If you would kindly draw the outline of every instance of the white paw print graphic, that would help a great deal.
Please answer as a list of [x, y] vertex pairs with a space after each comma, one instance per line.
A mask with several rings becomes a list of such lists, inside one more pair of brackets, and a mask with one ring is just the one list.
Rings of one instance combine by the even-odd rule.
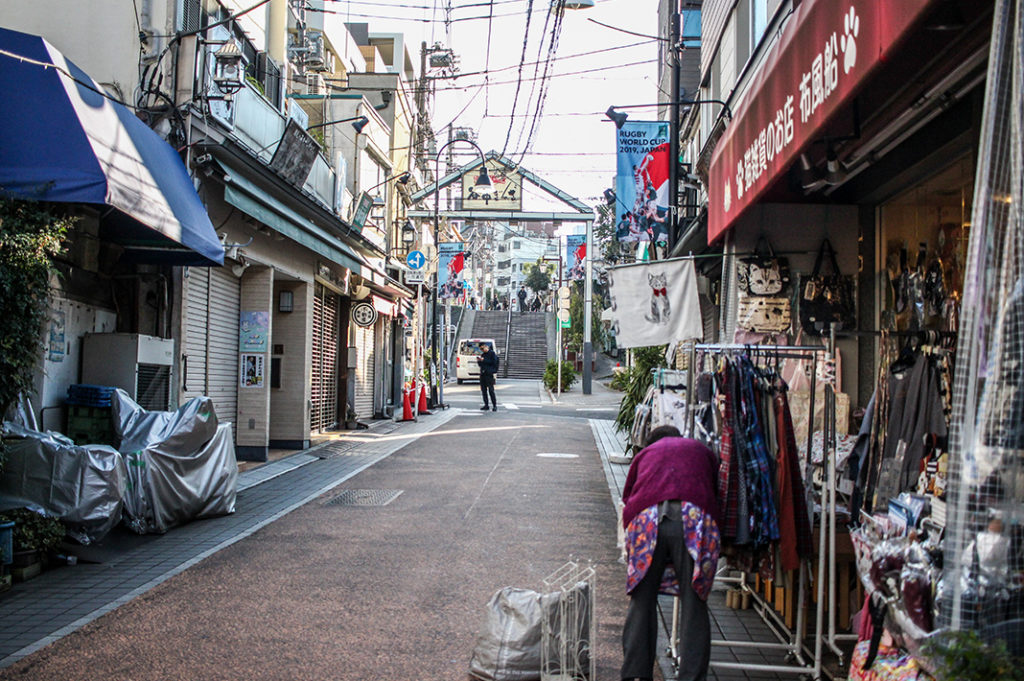
[[855, 9], [852, 5], [849, 11], [844, 18], [844, 34], [841, 40], [841, 47], [844, 54], [843, 65], [844, 69], [844, 73], [849, 73], [856, 63], [857, 55], [856, 37], [859, 35], [859, 18], [856, 14]]

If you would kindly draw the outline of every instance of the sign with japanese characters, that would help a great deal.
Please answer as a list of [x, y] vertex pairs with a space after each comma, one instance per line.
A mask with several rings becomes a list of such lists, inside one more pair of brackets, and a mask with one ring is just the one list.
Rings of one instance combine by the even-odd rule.
[[487, 210], [518, 211], [522, 209], [522, 178], [518, 170], [512, 170], [497, 159], [491, 158], [486, 161], [487, 173], [492, 185], [492, 194], [487, 196], [478, 191], [476, 183], [481, 174], [479, 166], [464, 173], [461, 179], [463, 204], [464, 210]]
[[928, 4], [928, 0], [901, 0], [895, 3], [872, 0], [804, 0], [788, 21], [780, 37], [713, 153], [709, 176], [709, 244], [719, 238], [748, 206], [756, 202], [775, 178], [785, 171], [834, 114], [851, 99], [870, 73], [888, 57], [894, 45]]

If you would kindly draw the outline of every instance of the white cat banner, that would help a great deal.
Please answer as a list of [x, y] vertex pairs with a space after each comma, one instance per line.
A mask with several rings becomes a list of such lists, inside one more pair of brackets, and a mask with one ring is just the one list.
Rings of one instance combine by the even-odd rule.
[[703, 330], [699, 304], [697, 281], [693, 260], [688, 257], [609, 268], [608, 273], [611, 308], [612, 327], [615, 331], [617, 346], [624, 348], [654, 346], [691, 339], [702, 340]]

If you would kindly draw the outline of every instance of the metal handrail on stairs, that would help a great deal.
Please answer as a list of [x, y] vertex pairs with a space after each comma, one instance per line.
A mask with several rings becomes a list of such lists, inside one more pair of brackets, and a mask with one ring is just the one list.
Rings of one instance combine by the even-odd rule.
[[507, 379], [509, 370], [509, 359], [510, 337], [512, 313], [511, 305], [509, 305], [506, 323], [506, 329], [504, 353], [505, 357], [502, 363], [503, 367], [502, 377]]

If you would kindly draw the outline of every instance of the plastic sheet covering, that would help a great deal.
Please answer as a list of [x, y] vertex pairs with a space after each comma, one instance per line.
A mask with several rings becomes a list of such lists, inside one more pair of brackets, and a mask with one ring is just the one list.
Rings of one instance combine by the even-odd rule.
[[[483, 681], [538, 681], [543, 678], [586, 678], [590, 660], [591, 622], [591, 586], [586, 582], [579, 582], [566, 589], [543, 594], [527, 589], [508, 587], [498, 590], [488, 601], [486, 622], [479, 635], [470, 660], [469, 677]], [[550, 633], [547, 640], [548, 650], [543, 652], [545, 627]], [[569, 668], [563, 669], [559, 664], [567, 664]]]
[[542, 618], [550, 612], [557, 595], [543, 596], [536, 591], [512, 587], [506, 587], [496, 592], [488, 601], [486, 622], [479, 636], [471, 657], [469, 674], [472, 678], [484, 681], [534, 681], [541, 679], [541, 656]]
[[123, 390], [116, 390], [112, 400], [115, 429], [121, 440], [120, 450], [125, 456], [130, 484], [125, 500], [126, 524], [137, 533], [162, 533], [175, 526], [193, 519], [234, 513], [237, 487], [237, 467], [230, 424], [218, 425], [212, 402], [207, 396], [194, 398], [174, 412], [148, 412], [139, 407]]
[[3, 427], [5, 444], [8, 448], [4, 472], [0, 479], [0, 511], [27, 506], [58, 518], [65, 523], [71, 536], [83, 545], [102, 539], [121, 519], [127, 477], [123, 456], [111, 447], [103, 445], [78, 446], [65, 436], [54, 432], [38, 432], [12, 422], [5, 422]]

